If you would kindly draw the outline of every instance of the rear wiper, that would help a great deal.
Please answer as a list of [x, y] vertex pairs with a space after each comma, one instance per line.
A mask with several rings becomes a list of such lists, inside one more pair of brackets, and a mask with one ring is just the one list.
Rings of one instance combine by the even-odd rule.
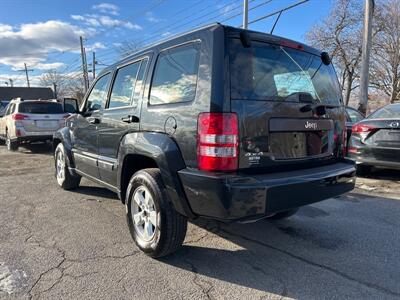
[[307, 112], [312, 111], [314, 115], [320, 116], [325, 115], [327, 109], [333, 109], [338, 107], [338, 106], [326, 104], [316, 104], [314, 105], [308, 104], [306, 105], [301, 107], [300, 110], [302, 112]]
[[[280, 47], [280, 48], [289, 58], [300, 70], [305, 76], [306, 80], [307, 79], [311, 85], [312, 86], [314, 86], [311, 79], [310, 80], [308, 72], [305, 71], [291, 55], [281, 46]], [[316, 95], [318, 101], [321, 102], [322, 102], [317, 92], [314, 87], [314, 91]]]

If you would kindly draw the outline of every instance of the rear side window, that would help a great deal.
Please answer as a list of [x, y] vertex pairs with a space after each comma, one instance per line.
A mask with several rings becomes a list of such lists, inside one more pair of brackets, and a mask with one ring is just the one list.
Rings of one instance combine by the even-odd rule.
[[63, 110], [62, 105], [59, 103], [33, 102], [27, 102], [25, 103], [20, 103], [18, 109], [20, 113], [35, 114], [60, 114], [64, 113]]
[[113, 86], [109, 104], [108, 108], [115, 108], [129, 106], [131, 105], [136, 106], [140, 96], [143, 84], [143, 78], [147, 63], [148, 59], [144, 59], [144, 60], [128, 65], [118, 69], [116, 77]]
[[199, 51], [200, 43], [196, 42], [188, 45], [181, 46], [161, 52], [158, 57], [153, 77], [150, 95], [150, 104], [154, 105], [171, 103], [186, 102], [194, 100], [196, 92], [197, 78], [199, 63]]

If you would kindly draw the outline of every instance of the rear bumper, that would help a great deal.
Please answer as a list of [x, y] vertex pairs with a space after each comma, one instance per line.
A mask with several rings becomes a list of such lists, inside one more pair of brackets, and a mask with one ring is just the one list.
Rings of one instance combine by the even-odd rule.
[[19, 143], [32, 142], [37, 142], [50, 141], [53, 139], [53, 135], [36, 135], [34, 136], [23, 136], [15, 138], [15, 141], [18, 141]]
[[277, 173], [257, 175], [238, 174], [238, 175], [221, 174], [185, 169], [178, 172], [190, 205], [194, 213], [199, 216], [228, 221], [241, 221], [261, 218], [278, 212], [320, 201], [343, 194], [352, 190], [355, 184], [355, 163], [349, 160], [345, 160], [331, 165], [308, 169]]
[[348, 157], [353, 160], [358, 164], [361, 164], [370, 166], [386, 168], [391, 169], [400, 169], [400, 163], [399, 159], [400, 155], [400, 149], [386, 148], [370, 148], [364, 147], [366, 148], [357, 148], [357, 153], [353, 153], [349, 152]]

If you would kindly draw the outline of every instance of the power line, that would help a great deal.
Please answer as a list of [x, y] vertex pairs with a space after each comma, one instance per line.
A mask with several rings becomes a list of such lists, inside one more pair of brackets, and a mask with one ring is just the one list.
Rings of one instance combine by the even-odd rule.
[[[155, 30], [149, 34], [153, 35], [160, 32], [165, 32], [168, 28], [169, 27], [179, 23], [210, 8], [210, 6], [206, 4], [206, 6], [199, 10], [194, 14], [191, 14], [185, 17], [181, 18], [177, 18], [177, 16], [185, 12], [188, 12], [188, 9], [196, 6], [199, 4], [204, 3], [206, 3], [202, 0], [199, 1], [194, 3], [178, 11], [167, 17], [165, 18], [170, 19], [170, 18], [177, 19], [179, 20], [170, 24], [164, 25], [161, 24], [157, 26], [155, 26]], [[102, 52], [98, 57], [104, 57], [115, 53], [115, 49], [110, 49]], [[119, 42], [123, 43], [127, 43], [132, 41], [134, 40], [126, 40], [128, 39]]]
[[260, 21], [268, 18], [275, 15], [280, 14], [283, 12], [295, 7], [304, 3], [308, 2], [310, 0], [303, 0], [301, 1], [300, 1], [284, 8], [276, 11], [274, 12], [263, 16], [255, 19], [249, 22], [248, 25], [253, 24]]

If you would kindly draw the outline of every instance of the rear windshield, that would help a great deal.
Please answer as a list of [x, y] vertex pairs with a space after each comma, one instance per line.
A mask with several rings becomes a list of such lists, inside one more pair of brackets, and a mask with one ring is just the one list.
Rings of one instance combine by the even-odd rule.
[[400, 104], [396, 104], [394, 105], [389, 105], [381, 108], [376, 111], [370, 115], [369, 114], [368, 119], [376, 119], [395, 118], [400, 118]]
[[63, 110], [62, 105], [59, 103], [39, 102], [29, 102], [25, 103], [21, 103], [19, 106], [19, 112], [23, 113], [34, 114], [60, 114], [64, 113]]
[[244, 48], [239, 39], [231, 39], [229, 45], [231, 92], [231, 99], [260, 100], [285, 101], [293, 101], [298, 102], [300, 97], [308, 101], [321, 102], [325, 104], [336, 105], [340, 104], [341, 93], [335, 72], [332, 66], [323, 64], [320, 57], [309, 53], [282, 46], [253, 41], [250, 48]]

